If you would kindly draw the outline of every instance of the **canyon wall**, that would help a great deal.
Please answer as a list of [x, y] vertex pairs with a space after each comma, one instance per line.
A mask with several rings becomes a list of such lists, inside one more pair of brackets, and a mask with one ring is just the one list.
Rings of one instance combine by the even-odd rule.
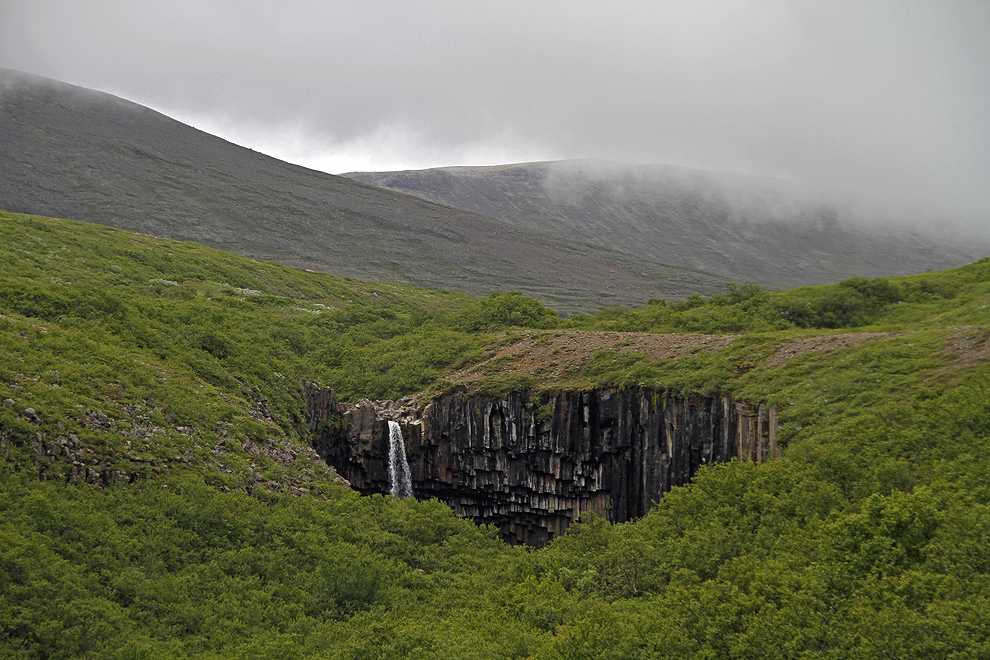
[[388, 464], [388, 420], [397, 421], [402, 429], [417, 499], [439, 498], [462, 515], [497, 526], [506, 541], [541, 546], [560, 534], [584, 512], [590, 510], [615, 523], [643, 516], [669, 488], [686, 483], [703, 464], [737, 459], [759, 461], [776, 453], [776, 413], [774, 409], [731, 401], [728, 397], [674, 396], [660, 390], [636, 389], [508, 393], [499, 397], [469, 396], [461, 392], [439, 396], [420, 409], [412, 400], [340, 403], [331, 390], [303, 382], [313, 446], [361, 494], [389, 493], [390, 483]]

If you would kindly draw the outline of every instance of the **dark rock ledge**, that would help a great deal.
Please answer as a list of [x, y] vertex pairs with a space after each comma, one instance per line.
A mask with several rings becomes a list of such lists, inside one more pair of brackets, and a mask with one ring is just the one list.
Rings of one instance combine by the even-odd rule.
[[417, 499], [439, 498], [460, 514], [498, 527], [507, 542], [543, 546], [561, 533], [584, 512], [590, 510], [615, 523], [642, 517], [669, 488], [688, 482], [701, 465], [735, 459], [760, 461], [777, 454], [775, 409], [733, 401], [723, 396], [679, 396], [646, 388], [512, 393], [495, 398], [456, 393], [439, 396], [420, 409], [410, 398], [392, 401], [341, 403], [330, 389], [303, 382], [308, 421], [317, 453], [362, 494], [389, 493], [387, 420], [397, 421], [402, 428]]

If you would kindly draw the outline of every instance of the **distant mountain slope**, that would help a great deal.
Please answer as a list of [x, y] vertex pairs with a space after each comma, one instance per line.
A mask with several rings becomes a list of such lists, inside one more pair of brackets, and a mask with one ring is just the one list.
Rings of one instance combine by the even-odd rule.
[[345, 174], [353, 179], [504, 220], [518, 227], [566, 236], [662, 263], [675, 264], [777, 287], [785, 287], [832, 282], [853, 276], [872, 277], [914, 273], [964, 264], [985, 255], [978, 247], [954, 245], [903, 230], [854, 229], [835, 208], [809, 199], [782, 180], [661, 165], [633, 165], [593, 160], [577, 160], [480, 167], [452, 167], [415, 171]]
[[483, 295], [495, 290], [520, 289], [562, 312], [587, 311], [613, 304], [642, 304], [652, 297], [684, 297], [694, 292], [708, 294], [723, 290], [726, 279], [535, 232], [518, 226], [282, 162], [202, 132], [142, 106], [105, 94], [31, 75], [0, 69], [0, 209], [89, 221], [175, 239], [190, 240], [229, 251], [357, 278], [459, 290]]

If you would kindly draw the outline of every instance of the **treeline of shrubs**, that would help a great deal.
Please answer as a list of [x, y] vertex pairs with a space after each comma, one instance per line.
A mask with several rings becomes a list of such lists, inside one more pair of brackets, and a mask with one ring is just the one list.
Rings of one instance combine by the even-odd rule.
[[646, 306], [634, 309], [615, 307], [606, 308], [594, 315], [577, 315], [564, 323], [572, 328], [630, 331], [725, 333], [770, 331], [797, 328], [835, 329], [861, 327], [884, 321], [896, 304], [903, 303], [923, 305], [955, 298], [965, 286], [985, 279], [990, 261], [983, 260], [968, 267], [941, 273], [900, 278], [851, 278], [835, 284], [813, 287], [804, 287], [783, 292], [766, 291], [754, 284], [728, 284], [726, 293], [704, 298], [696, 294], [682, 302], [672, 303], [653, 298]]

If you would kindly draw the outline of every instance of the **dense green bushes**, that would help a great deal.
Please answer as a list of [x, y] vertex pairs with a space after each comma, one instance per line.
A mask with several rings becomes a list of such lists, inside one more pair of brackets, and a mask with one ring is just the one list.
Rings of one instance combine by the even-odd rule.
[[[990, 557], [981, 541], [990, 522], [987, 501], [938, 478], [909, 492], [898, 491], [849, 500], [835, 487], [833, 475], [817, 470], [815, 461], [782, 461], [764, 466], [731, 465], [704, 470], [690, 487], [671, 492], [656, 510], [636, 524], [612, 527], [590, 520], [548, 549], [545, 560], [569, 589], [590, 593], [613, 603], [609, 610], [616, 628], [626, 625], [626, 634], [617, 637], [607, 628], [587, 620], [581, 647], [595, 649], [600, 657], [689, 657], [711, 655], [715, 657], [980, 657], [990, 649], [990, 640], [979, 612], [990, 603]], [[622, 604], [635, 591], [643, 591], [631, 611]]]
[[[706, 299], [694, 294], [683, 302], [670, 304], [660, 300], [651, 300], [648, 305], [632, 310], [614, 307], [604, 309], [592, 316], [579, 314], [566, 322], [566, 326], [581, 329], [665, 332], [733, 333], [774, 331], [796, 328], [830, 329], [853, 328], [882, 323], [895, 323], [911, 318], [905, 313], [918, 306], [934, 310], [942, 301], [951, 301], [963, 291], [986, 290], [988, 265], [985, 260], [973, 265], [941, 273], [899, 278], [853, 278], [832, 285], [805, 287], [783, 292], [767, 292], [752, 284], [728, 285], [726, 294], [718, 294]], [[904, 304], [910, 309], [899, 309]]]
[[454, 517], [448, 508], [435, 503], [362, 498], [339, 488], [328, 501], [275, 495], [262, 500], [237, 492], [223, 494], [192, 478], [107, 489], [58, 486], [2, 471], [0, 475], [0, 644], [5, 657], [37, 658], [120, 657], [119, 653], [135, 657], [237, 656], [239, 647], [252, 647], [268, 634], [281, 641], [309, 642], [333, 640], [356, 632], [340, 624], [373, 609], [388, 611], [447, 591], [448, 575], [467, 565], [479, 566], [513, 552], [493, 539], [493, 531]]
[[[641, 382], [695, 392], [720, 391], [778, 407], [783, 457], [762, 465], [735, 463], [703, 468], [689, 487], [675, 489], [642, 520], [616, 526], [590, 515], [543, 551], [509, 548], [439, 503], [355, 496], [304, 459], [277, 462], [257, 448], [298, 451], [304, 443], [296, 381], [302, 376], [334, 386], [345, 398], [396, 396], [430, 385], [448, 364], [477, 362], [493, 339], [482, 333], [517, 326], [545, 329], [561, 324], [540, 304], [511, 291], [484, 299], [334, 278], [78, 223], [3, 214], [5, 272], [0, 273], [0, 390], [14, 403], [0, 408], [0, 656], [12, 658], [591, 658], [980, 658], [990, 655], [986, 615], [990, 608], [990, 370], [986, 358], [990, 260], [952, 271], [776, 292], [733, 286], [723, 295], [574, 318], [567, 325], [608, 329], [747, 333], [725, 349], [663, 360], [617, 350], [599, 352], [579, 376], [618, 387]], [[819, 337], [814, 328], [846, 328], [859, 324], [896, 331], [871, 341], [798, 354], [781, 350]], [[65, 484], [79, 466], [137, 474], [135, 483]], [[485, 384], [493, 392], [537, 384], [531, 377], [501, 374], [494, 367]], [[71, 461], [35, 448], [54, 444], [77, 452]], [[270, 492], [264, 483], [294, 486], [297, 496]]]
[[487, 332], [512, 328], [547, 328], [556, 327], [558, 320], [555, 313], [534, 299], [523, 296], [518, 290], [505, 293], [494, 292], [486, 299], [481, 299], [452, 317], [452, 324], [459, 329], [471, 332]]
[[[29, 476], [0, 471], [0, 629], [8, 657], [239, 657], [278, 650], [290, 657], [375, 658], [428, 657], [464, 658], [557, 657], [625, 658], [982, 657], [990, 650], [984, 619], [990, 603], [990, 489], [973, 487], [962, 475], [981, 479], [985, 469], [972, 461], [990, 442], [981, 420], [984, 402], [951, 389], [904, 406], [899, 431], [927, 437], [927, 447], [909, 458], [917, 482], [884, 481], [870, 463], [888, 437], [873, 430], [854, 436], [818, 430], [820, 441], [766, 465], [736, 463], [703, 469], [690, 486], [672, 491], [644, 520], [613, 526], [591, 515], [548, 548], [538, 552], [515, 551], [494, 540], [492, 532], [456, 518], [440, 503], [360, 497], [339, 488], [327, 499], [222, 492], [186, 477], [104, 489], [41, 483]], [[937, 418], [941, 400], [959, 421], [942, 427]]]

